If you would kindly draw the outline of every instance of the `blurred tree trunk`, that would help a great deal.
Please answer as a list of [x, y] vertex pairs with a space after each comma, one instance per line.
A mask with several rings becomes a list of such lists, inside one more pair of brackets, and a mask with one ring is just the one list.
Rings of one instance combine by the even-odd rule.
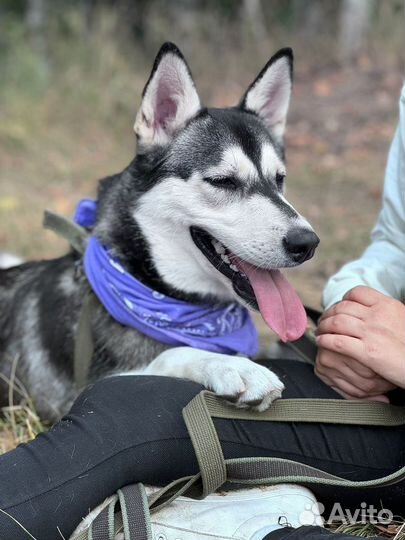
[[29, 33], [31, 42], [33, 47], [41, 57], [43, 61], [44, 68], [47, 69], [48, 65], [48, 53], [47, 32], [48, 10], [47, 0], [28, 0], [27, 3], [25, 18], [26, 23]]
[[264, 22], [264, 15], [262, 7], [261, 0], [243, 0], [242, 7], [242, 17], [247, 23], [252, 36], [257, 45], [263, 44], [267, 38], [267, 33]]
[[300, 0], [294, 0], [292, 7], [296, 21], [298, 22], [298, 28], [305, 37], [310, 38], [317, 34], [319, 28], [322, 23], [322, 18], [323, 14], [322, 6], [319, 1], [311, 0], [311, 2], [304, 3]]
[[364, 43], [364, 39], [369, 25], [371, 13], [374, 6], [374, 0], [343, 0], [341, 6], [339, 36], [339, 56], [344, 61], [350, 61], [354, 60], [360, 51]]
[[242, 17], [242, 22], [247, 30], [247, 34], [255, 48], [258, 50], [267, 46], [267, 32], [265, 24], [264, 25], [265, 18], [262, 5], [261, 0], [243, 0], [241, 13]]
[[94, 27], [95, 11], [95, 7], [94, 0], [83, 0], [82, 4], [84, 17], [85, 21], [85, 26], [87, 35], [89, 36], [93, 33]]

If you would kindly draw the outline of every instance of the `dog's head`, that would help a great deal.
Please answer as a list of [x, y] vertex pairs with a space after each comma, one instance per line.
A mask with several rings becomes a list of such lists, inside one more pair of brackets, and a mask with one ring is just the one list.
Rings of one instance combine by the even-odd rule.
[[273, 56], [250, 86], [237, 106], [223, 109], [208, 109], [202, 106], [186, 60], [175, 45], [167, 43], [159, 51], [145, 89], [134, 127], [138, 144], [138, 156], [116, 184], [121, 186], [115, 221], [117, 230], [126, 235], [125, 250], [121, 248], [121, 254], [128, 259], [132, 243], [127, 231], [133, 230], [133, 251], [140, 250], [139, 241], [142, 237], [143, 265], [158, 278], [167, 291], [181, 298], [223, 301], [238, 300], [260, 309], [265, 320], [284, 338], [292, 338], [294, 332], [274, 318], [296, 318], [297, 300], [291, 288], [277, 269], [295, 266], [312, 257], [319, 240], [308, 223], [288, 202], [284, 196], [285, 170], [283, 138], [292, 85], [292, 50], [283, 49]]

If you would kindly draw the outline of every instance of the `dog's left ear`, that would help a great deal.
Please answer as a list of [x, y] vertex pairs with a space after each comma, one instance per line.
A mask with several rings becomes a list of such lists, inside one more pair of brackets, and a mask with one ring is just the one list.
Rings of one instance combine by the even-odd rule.
[[241, 108], [255, 113], [262, 119], [267, 127], [276, 138], [281, 141], [284, 133], [292, 87], [293, 65], [293, 53], [291, 48], [285, 48], [278, 51], [269, 61], [262, 70], [258, 76], [248, 89], [240, 103]]
[[167, 42], [160, 49], [155, 60], [153, 68], [142, 95], [143, 99], [135, 121], [134, 128], [138, 141], [138, 152], [142, 153], [155, 146], [168, 144], [173, 137], [185, 124], [190, 119], [198, 113], [201, 108], [200, 100], [189, 68], [181, 52], [174, 44]]

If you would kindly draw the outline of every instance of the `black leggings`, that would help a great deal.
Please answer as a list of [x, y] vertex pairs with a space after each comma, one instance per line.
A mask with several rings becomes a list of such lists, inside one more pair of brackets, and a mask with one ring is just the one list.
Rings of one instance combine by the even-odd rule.
[[[32, 442], [0, 456], [0, 508], [18, 521], [38, 540], [56, 540], [70, 535], [83, 516], [119, 488], [130, 483], [166, 484], [176, 478], [196, 473], [198, 469], [194, 452], [182, 419], [181, 410], [201, 389], [200, 385], [179, 379], [151, 376], [109, 377], [89, 387], [80, 395], [68, 415], [46, 433], [40, 435]], [[372, 479], [389, 474], [405, 464], [405, 428], [379, 428], [330, 425], [221, 420], [217, 418], [216, 425], [226, 458], [249, 456], [276, 456], [303, 462], [352, 480]], [[327, 507], [340, 501], [344, 508], [358, 509], [361, 502], [389, 509], [395, 513], [403, 512], [405, 482], [379, 490], [348, 490], [324, 487], [311, 488]], [[284, 397], [312, 397], [335, 398], [339, 396], [314, 375], [312, 367], [296, 361], [278, 360], [270, 362], [272, 368], [282, 379], [286, 386]], [[0, 511], [0, 540], [17, 540], [30, 538], [10, 517]]]

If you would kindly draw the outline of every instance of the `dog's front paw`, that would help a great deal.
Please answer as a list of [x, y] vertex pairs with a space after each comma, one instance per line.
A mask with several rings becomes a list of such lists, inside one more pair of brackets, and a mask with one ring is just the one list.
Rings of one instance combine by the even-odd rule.
[[230, 401], [238, 407], [244, 408], [252, 407], [259, 411], [263, 411], [267, 409], [273, 401], [281, 397], [284, 386], [278, 377], [268, 369], [246, 358], [224, 356], [220, 359], [210, 359], [203, 364], [203, 384], [207, 388]]

